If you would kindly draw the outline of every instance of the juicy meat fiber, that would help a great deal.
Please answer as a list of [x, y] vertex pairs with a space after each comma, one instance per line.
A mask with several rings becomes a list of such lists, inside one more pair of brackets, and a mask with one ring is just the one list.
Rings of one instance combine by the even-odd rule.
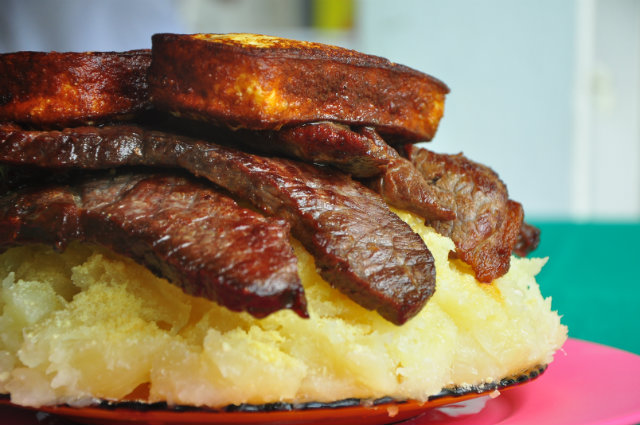
[[291, 308], [303, 317], [307, 317], [306, 302], [297, 271], [297, 260], [289, 243], [289, 227], [283, 220], [267, 218], [239, 206], [232, 200], [208, 186], [178, 176], [126, 174], [112, 177], [93, 178], [72, 186], [57, 185], [15, 192], [0, 198], [0, 249], [28, 243], [49, 243], [61, 249], [73, 240], [102, 244], [145, 265], [152, 271], [179, 286], [188, 294], [207, 298], [235, 311], [247, 311], [259, 318], [283, 308]]
[[238, 130], [229, 133], [233, 141], [264, 153], [273, 153], [300, 159], [306, 162], [331, 165], [358, 178], [377, 176], [383, 172], [389, 160], [389, 156], [385, 149], [371, 140], [367, 135], [353, 130], [348, 126], [325, 121], [316, 123], [302, 124], [283, 128], [277, 131], [260, 131]]
[[[429, 184], [408, 160], [402, 157], [379, 136], [375, 129], [368, 127], [361, 127], [356, 129], [330, 122], [320, 122], [287, 127], [277, 131], [254, 131], [238, 130], [230, 133], [230, 137], [242, 145], [246, 145], [261, 152], [281, 154], [294, 157], [309, 162], [333, 166], [358, 178], [365, 178], [368, 186], [383, 196], [388, 203], [402, 209], [406, 209], [429, 219], [448, 220], [455, 218], [455, 213], [442, 205], [453, 203], [451, 194]], [[217, 128], [219, 132], [226, 134], [223, 130]]]
[[451, 221], [426, 221], [438, 232], [451, 238], [457, 247], [454, 255], [470, 265], [479, 281], [489, 282], [505, 274], [509, 270], [511, 253], [516, 245], [523, 220], [523, 210], [520, 204], [509, 199], [506, 187], [496, 174], [486, 166], [470, 161], [461, 154], [455, 155], [438, 154], [412, 145], [406, 145], [404, 149], [407, 157], [431, 184], [453, 195], [454, 203], [446, 206], [452, 208], [456, 214], [456, 219]]
[[20, 131], [10, 126], [0, 129], [0, 162], [56, 167], [105, 168], [128, 165], [140, 165], [183, 168], [196, 175], [205, 177], [240, 198], [248, 201], [267, 214], [284, 218], [291, 224], [292, 232], [315, 257], [320, 273], [333, 285], [365, 308], [376, 310], [392, 323], [401, 324], [420, 311], [435, 290], [435, 271], [432, 256], [422, 239], [391, 211], [380, 196], [340, 172], [286, 159], [261, 157], [199, 140], [129, 125], [121, 126], [73, 128], [58, 132]]
[[431, 221], [452, 220], [456, 217], [455, 211], [450, 207], [453, 203], [453, 198], [451, 194], [434, 185], [429, 185], [426, 180], [410, 161], [402, 157], [381, 138], [373, 128], [364, 127], [360, 130], [372, 143], [378, 146], [383, 150], [388, 161], [381, 175], [368, 180], [368, 186], [383, 196], [387, 202], [397, 207], [409, 210]]

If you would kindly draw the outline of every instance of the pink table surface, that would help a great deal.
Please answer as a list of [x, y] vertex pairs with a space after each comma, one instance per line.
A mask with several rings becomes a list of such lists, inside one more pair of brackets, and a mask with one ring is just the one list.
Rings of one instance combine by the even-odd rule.
[[[492, 400], [487, 400], [486, 404], [480, 412], [472, 415], [450, 416], [456, 409], [456, 405], [431, 410], [403, 424], [407, 425], [462, 424], [484, 425], [489, 424], [516, 425], [627, 425], [640, 423], [640, 356], [621, 350], [589, 342], [569, 338], [562, 351], [556, 353], [555, 358], [545, 373], [535, 381], [507, 391]], [[460, 407], [462, 411], [465, 405], [475, 403], [471, 400]]]

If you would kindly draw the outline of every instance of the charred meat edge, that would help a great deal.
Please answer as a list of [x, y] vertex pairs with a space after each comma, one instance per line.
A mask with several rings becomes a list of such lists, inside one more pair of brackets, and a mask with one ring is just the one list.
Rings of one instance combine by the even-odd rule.
[[431, 184], [453, 195], [454, 203], [448, 206], [456, 212], [456, 219], [451, 221], [441, 221], [427, 220], [427, 224], [431, 226], [438, 232], [451, 238], [455, 242], [456, 250], [451, 257], [460, 259], [470, 265], [479, 281], [488, 283], [509, 271], [511, 254], [516, 248], [521, 253], [525, 253], [535, 248], [535, 227], [527, 226], [532, 236], [526, 237], [520, 235], [523, 222], [523, 210], [520, 204], [509, 199], [506, 187], [495, 172], [488, 167], [471, 161], [462, 154], [455, 155], [439, 154], [407, 143], [404, 147], [404, 154]]

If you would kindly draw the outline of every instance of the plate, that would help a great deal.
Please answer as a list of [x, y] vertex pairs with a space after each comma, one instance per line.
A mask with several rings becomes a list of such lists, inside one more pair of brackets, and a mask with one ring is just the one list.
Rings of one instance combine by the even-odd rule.
[[[368, 406], [362, 406], [357, 399], [353, 399], [332, 403], [333, 407], [318, 407], [316, 403], [312, 403], [305, 409], [291, 410], [282, 405], [267, 405], [269, 410], [256, 411], [255, 406], [242, 407], [245, 411], [209, 411], [187, 407], [168, 410], [164, 404], [154, 405], [127, 402], [97, 407], [75, 408], [66, 406], [44, 407], [38, 410], [13, 406], [5, 399], [4, 406], [0, 405], [0, 417], [11, 417], [11, 410], [6, 415], [2, 409], [15, 410], [22, 418], [11, 423], [26, 425], [70, 425], [69, 420], [78, 423], [101, 425], [114, 425], [118, 424], [133, 425], [219, 425], [227, 424], [242, 425], [284, 424], [293, 425], [314, 425], [318, 424], [347, 425], [357, 424], [378, 425], [393, 423], [417, 417], [427, 410], [448, 405], [469, 402], [475, 399], [483, 399], [485, 394], [497, 393], [496, 389], [484, 388], [477, 391], [467, 391], [463, 394], [442, 394], [424, 404], [413, 401], [396, 402], [383, 399], [379, 402]], [[526, 373], [518, 380], [505, 380], [502, 384], [503, 392], [540, 376], [540, 370], [535, 370], [532, 375]], [[30, 411], [31, 419], [25, 412]]]
[[403, 425], [447, 424], [464, 425], [488, 425], [492, 424], [509, 425], [631, 425], [640, 423], [640, 356], [610, 347], [569, 338], [561, 351], [555, 354], [554, 360], [544, 374], [537, 380], [504, 393], [495, 399], [488, 401], [483, 409], [475, 415], [464, 414], [465, 403], [430, 410], [413, 419], [403, 423]]
[[6, 401], [0, 408], [0, 416], [3, 420], [20, 425], [68, 425], [69, 421], [97, 424], [217, 424], [308, 424], [329, 422], [333, 425], [344, 423], [358, 423], [371, 425], [401, 421], [406, 425], [432, 425], [436, 424], [481, 425], [499, 424], [506, 425], [530, 425], [543, 423], [547, 425], [624, 425], [640, 423], [640, 356], [609, 347], [569, 338], [562, 351], [555, 354], [555, 360], [544, 374], [532, 382], [482, 396], [475, 394], [460, 397], [446, 396], [422, 405], [412, 402], [401, 404], [383, 404], [368, 407], [354, 406], [335, 409], [321, 409], [298, 411], [252, 412], [231, 412], [221, 413], [194, 411], [185, 412], [129, 409], [63, 408], [50, 408], [42, 413], [9, 405]]

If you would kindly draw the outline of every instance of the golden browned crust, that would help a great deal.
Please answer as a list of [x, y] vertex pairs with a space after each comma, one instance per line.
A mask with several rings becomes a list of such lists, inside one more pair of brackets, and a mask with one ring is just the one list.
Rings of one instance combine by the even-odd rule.
[[150, 89], [154, 104], [160, 108], [196, 119], [204, 119], [235, 128], [246, 128], [258, 130], [276, 130], [287, 125], [327, 120], [349, 124], [375, 126], [380, 132], [410, 140], [428, 140], [433, 137], [443, 113], [444, 99], [449, 88], [438, 80], [417, 71], [381, 58], [338, 47], [253, 34], [199, 34], [191, 35], [157, 34], [152, 37], [153, 57], [149, 77]]
[[146, 109], [149, 105], [148, 96], [147, 73], [151, 58], [150, 50], [136, 50], [127, 52], [85, 52], [81, 53], [67, 52], [19, 52], [0, 55], [0, 121], [11, 121], [45, 127], [61, 127], [70, 125], [87, 124], [121, 117]]

